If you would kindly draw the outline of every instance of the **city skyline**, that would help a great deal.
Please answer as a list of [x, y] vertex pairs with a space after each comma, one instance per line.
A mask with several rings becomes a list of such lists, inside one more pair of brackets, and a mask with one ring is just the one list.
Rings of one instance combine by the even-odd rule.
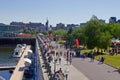
[[45, 24], [48, 17], [49, 23], [49, 24], [54, 26], [58, 23], [71, 24], [76, 24], [83, 23], [87, 21], [89, 21], [92, 16], [93, 15], [97, 16], [100, 19], [106, 20], [107, 23], [109, 19], [109, 18], [113, 16], [117, 18], [118, 19], [120, 19], [119, 13], [120, 15], [119, 6], [119, 0], [99, 0], [94, 0], [90, 1], [86, 0], [82, 1], [84, 0], [43, 0], [45, 1], [41, 0], [11, 0], [13, 1], [7, 0], [2, 0], [0, 4], [0, 14], [1, 12], [0, 19], [0, 23], [3, 23], [8, 24], [13, 21], [29, 23], [27, 22], [40, 22]]

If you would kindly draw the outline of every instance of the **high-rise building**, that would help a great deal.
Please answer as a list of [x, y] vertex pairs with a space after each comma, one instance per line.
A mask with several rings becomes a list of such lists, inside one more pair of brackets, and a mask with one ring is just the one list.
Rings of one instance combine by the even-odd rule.
[[80, 26], [81, 25], [75, 24], [67, 24], [67, 30], [69, 30], [70, 26], [73, 30], [74, 29]]
[[46, 26], [45, 28], [44, 24], [40, 23], [35, 23], [29, 22], [29, 24], [27, 25], [29, 29], [38, 31], [39, 32], [45, 32], [46, 30]]
[[14, 21], [10, 23], [10, 25], [15, 26], [22, 27], [26, 25], [22, 22], [14, 22]]
[[66, 29], [65, 24], [61, 23], [57, 24], [56, 25], [56, 30], [61, 29], [67, 30]]
[[116, 22], [119, 23], [120, 23], [120, 19]]
[[47, 32], [49, 29], [49, 22], [48, 17], [45, 25], [46, 29]]
[[99, 21], [100, 23], [105, 24], [106, 23], [105, 20], [101, 19], [99, 19]]
[[5, 24], [4, 23], [0, 23], [0, 26], [4, 26]]
[[85, 26], [86, 23], [80, 23], [80, 27], [83, 26]]
[[109, 22], [110, 23], [116, 23], [116, 17], [110, 17]]

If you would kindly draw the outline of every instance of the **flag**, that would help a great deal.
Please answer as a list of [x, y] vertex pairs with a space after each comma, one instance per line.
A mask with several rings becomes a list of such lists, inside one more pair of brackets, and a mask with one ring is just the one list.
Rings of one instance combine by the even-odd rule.
[[77, 38], [76, 40], [76, 47], [79, 48], [80, 48], [79, 40]]

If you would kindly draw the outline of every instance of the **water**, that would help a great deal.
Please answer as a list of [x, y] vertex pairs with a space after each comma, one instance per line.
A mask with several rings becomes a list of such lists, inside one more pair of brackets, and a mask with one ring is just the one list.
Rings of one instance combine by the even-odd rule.
[[10, 75], [9, 70], [3, 70], [1, 71], [0, 72], [0, 77], [1, 75], [4, 79], [5, 77], [5, 80], [10, 80], [11, 74]]
[[16, 63], [17, 61], [17, 59], [12, 57], [12, 55], [14, 51], [15, 46], [2, 46], [4, 47], [0, 47], [0, 65], [5, 64], [12, 63]]
[[[19, 61], [18, 60], [17, 58], [12, 58], [12, 55], [14, 51], [14, 48], [17, 46], [0, 46], [0, 66], [3, 66], [7, 64], [7, 65], [10, 64], [15, 64]], [[6, 80], [9, 80], [11, 76], [11, 73], [10, 75], [9, 70], [0, 70], [0, 76], [4, 77]]]

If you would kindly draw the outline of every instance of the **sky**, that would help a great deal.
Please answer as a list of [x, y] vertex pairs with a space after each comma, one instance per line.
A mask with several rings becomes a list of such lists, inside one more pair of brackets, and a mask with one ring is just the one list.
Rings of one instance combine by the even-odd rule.
[[103, 19], [106, 20], [107, 23], [109, 19], [112, 16], [116, 17], [118, 21], [119, 18], [120, 20], [120, 0], [0, 0], [0, 23], [3, 23], [8, 24], [13, 21], [29, 23], [27, 22], [40, 22], [44, 24], [46, 24], [45, 23], [48, 17], [49, 23], [49, 24], [54, 26], [58, 23], [71, 24], [78, 24], [83, 23], [87, 21], [89, 21], [92, 16], [93, 15], [97, 16], [99, 19]]

